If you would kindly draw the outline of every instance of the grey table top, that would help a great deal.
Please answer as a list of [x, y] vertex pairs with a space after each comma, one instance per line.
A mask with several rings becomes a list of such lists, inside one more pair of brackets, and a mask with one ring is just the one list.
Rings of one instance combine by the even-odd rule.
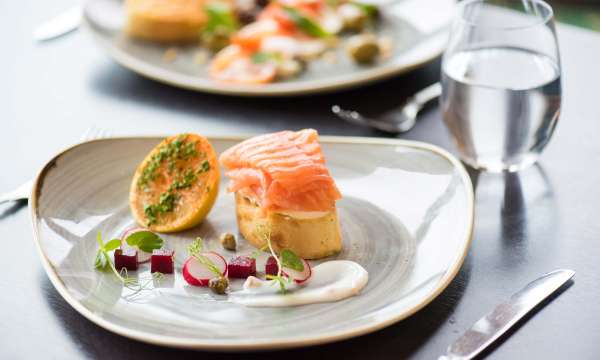
[[[538, 275], [562, 266], [578, 271], [574, 282], [564, 293], [513, 332], [511, 337], [487, 354], [490, 358], [507, 359], [525, 358], [532, 359], [597, 359], [600, 355], [600, 223], [596, 218], [600, 197], [598, 160], [600, 156], [600, 107], [597, 87], [600, 83], [600, 35], [562, 25], [559, 29], [564, 75], [564, 105], [558, 128], [539, 165], [516, 175], [472, 174], [476, 189], [476, 220], [473, 244], [458, 276], [434, 302], [408, 319], [376, 333], [330, 345], [275, 353], [247, 354], [241, 358], [302, 358], [330, 356], [347, 358], [432, 359], [443, 353], [447, 345], [498, 302]], [[169, 134], [184, 131], [218, 134], [254, 133], [291, 128], [315, 127], [323, 134], [339, 135], [380, 136], [384, 134], [342, 123], [329, 113], [330, 104], [349, 105], [373, 114], [393, 108], [407, 96], [439, 78], [439, 61], [407, 75], [357, 90], [328, 95], [286, 99], [252, 99], [219, 97], [176, 89], [142, 78], [115, 65], [80, 32], [47, 44], [34, 44], [29, 34], [35, 25], [68, 8], [72, 1], [37, 2], [27, 1], [0, 3], [3, 18], [0, 95], [0, 164], [0, 190], [8, 190], [31, 178], [52, 154], [77, 140], [90, 125], [111, 130], [114, 135], [145, 134]], [[1, 264], [5, 275], [0, 278], [0, 359], [50, 358], [55, 359], [99, 358], [236, 358], [240, 355], [190, 352], [156, 347], [119, 337], [89, 322], [62, 300], [45, 275], [34, 248], [26, 203], [0, 205], [0, 231], [3, 247]], [[453, 150], [436, 105], [424, 111], [415, 129], [401, 138], [425, 140]]]

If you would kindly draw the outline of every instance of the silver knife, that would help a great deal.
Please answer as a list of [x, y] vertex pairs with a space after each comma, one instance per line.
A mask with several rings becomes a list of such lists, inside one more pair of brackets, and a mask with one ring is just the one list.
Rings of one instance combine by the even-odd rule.
[[33, 38], [37, 41], [47, 41], [64, 35], [78, 28], [80, 24], [82, 16], [82, 7], [78, 5], [69, 9], [39, 26], [33, 31]]
[[567, 269], [556, 270], [544, 275], [528, 284], [522, 289], [511, 296], [509, 300], [500, 304], [491, 312], [479, 320], [447, 349], [447, 354], [437, 360], [465, 360], [472, 359], [490, 345], [537, 305], [558, 289], [566, 282], [574, 276], [575, 271]]

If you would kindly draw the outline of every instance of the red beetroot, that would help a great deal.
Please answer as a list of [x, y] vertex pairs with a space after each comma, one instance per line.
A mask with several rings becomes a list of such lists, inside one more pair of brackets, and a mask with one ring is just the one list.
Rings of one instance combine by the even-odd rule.
[[265, 273], [268, 275], [277, 275], [279, 269], [277, 261], [274, 256], [270, 256], [267, 260], [265, 267]]
[[152, 254], [151, 259], [151, 273], [158, 272], [165, 274], [173, 274], [173, 262], [174, 252], [173, 250], [155, 249]]
[[256, 259], [246, 256], [238, 256], [229, 260], [228, 265], [228, 277], [233, 278], [246, 278], [252, 275], [256, 275]]
[[130, 270], [138, 270], [138, 264], [137, 251], [132, 249], [125, 249], [127, 250], [119, 249], [114, 250], [114, 261], [115, 267], [119, 272], [123, 268]]

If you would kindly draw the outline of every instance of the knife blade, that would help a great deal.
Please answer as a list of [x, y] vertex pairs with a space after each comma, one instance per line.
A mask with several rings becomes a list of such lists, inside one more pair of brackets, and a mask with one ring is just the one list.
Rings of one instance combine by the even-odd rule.
[[448, 347], [446, 355], [442, 356], [437, 360], [467, 360], [473, 358], [490, 345], [515, 324], [524, 316], [546, 298], [557, 290], [566, 282], [574, 276], [575, 271], [567, 269], [559, 269], [546, 274], [526, 285], [523, 289], [512, 295], [510, 299], [496, 306], [493, 310], [478, 321], [452, 344]]
[[78, 28], [80, 24], [82, 15], [82, 6], [74, 6], [57, 16], [47, 21], [36, 28], [33, 32], [33, 38], [37, 41], [47, 41], [64, 35]]

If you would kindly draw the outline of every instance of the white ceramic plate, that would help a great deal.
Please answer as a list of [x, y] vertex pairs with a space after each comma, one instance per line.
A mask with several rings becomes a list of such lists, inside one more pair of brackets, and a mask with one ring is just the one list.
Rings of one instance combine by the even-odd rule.
[[[362, 138], [322, 137], [322, 146], [330, 169], [344, 197], [338, 204], [344, 249], [336, 258], [354, 260], [369, 271], [369, 282], [360, 295], [338, 302], [283, 308], [250, 308], [229, 302], [226, 296], [213, 295], [207, 289], [188, 286], [182, 278], [181, 267], [186, 257], [185, 247], [197, 236], [205, 237], [207, 246], [229, 256], [234, 255], [221, 249], [216, 236], [225, 231], [236, 231], [233, 196], [222, 189], [214, 208], [202, 225], [187, 232], [165, 236], [167, 246], [176, 250], [176, 272], [165, 279], [159, 287], [130, 300], [123, 297], [129, 294], [112, 276], [93, 270], [97, 231], [101, 231], [107, 239], [118, 236], [123, 230], [135, 224], [128, 207], [128, 190], [135, 167], [161, 139], [157, 138], [121, 138], [97, 140], [80, 144], [59, 154], [44, 167], [36, 181], [30, 207], [35, 238], [44, 267], [52, 283], [68, 303], [89, 320], [113, 332], [142, 341], [168, 346], [229, 351], [298, 347], [341, 340], [374, 331], [409, 316], [430, 302], [449, 284], [460, 268], [470, 243], [473, 221], [473, 192], [469, 177], [460, 162], [443, 150], [428, 144], [406, 141]], [[211, 142], [219, 153], [241, 139], [212, 138]], [[137, 273], [140, 278], [149, 277], [147, 263]], [[239, 252], [250, 253], [253, 249], [243, 240]], [[257, 269], [263, 268], [264, 258], [258, 260]], [[242, 286], [240, 280], [232, 283], [233, 288]]]
[[452, 18], [455, 0], [408, 0], [396, 1], [392, 4], [382, 5], [382, 20], [379, 32], [392, 40], [394, 45], [391, 57], [373, 66], [359, 66], [352, 63], [343, 49], [339, 49], [336, 62], [318, 61], [311, 63], [309, 70], [297, 79], [269, 84], [254, 85], [225, 84], [212, 81], [207, 74], [207, 64], [197, 64], [198, 47], [177, 47], [177, 58], [173, 61], [166, 61], [164, 56], [167, 46], [132, 40], [123, 35], [124, 11], [121, 0], [87, 0], [83, 24], [98, 43], [119, 63], [129, 69], [149, 78], [179, 87], [206, 92], [234, 95], [255, 96], [295, 95], [331, 91], [352, 87], [409, 71], [430, 61], [441, 54], [446, 44], [448, 26]]

